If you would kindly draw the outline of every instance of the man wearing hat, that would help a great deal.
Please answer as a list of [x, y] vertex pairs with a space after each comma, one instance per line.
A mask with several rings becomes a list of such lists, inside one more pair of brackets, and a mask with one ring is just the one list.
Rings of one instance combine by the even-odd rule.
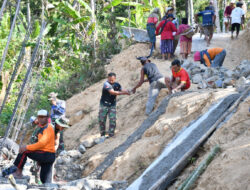
[[64, 100], [61, 100], [57, 98], [58, 93], [52, 92], [48, 95], [49, 97], [49, 99], [47, 100], [51, 101], [51, 114], [50, 112], [51, 116], [52, 124], [55, 124], [55, 120], [61, 117], [62, 116], [64, 116], [66, 111], [66, 104]]
[[[36, 143], [28, 145], [21, 145], [19, 149], [19, 154], [18, 154], [13, 166], [11, 167], [14, 168], [15, 166], [15, 170], [12, 170], [14, 177], [18, 178], [22, 177], [22, 171], [28, 157], [33, 160], [39, 162], [39, 163], [41, 167], [40, 174], [40, 178], [42, 182], [43, 183], [47, 183], [51, 182], [51, 173], [53, 164], [55, 160], [55, 135], [54, 130], [52, 125], [48, 123], [48, 120], [49, 116], [47, 111], [45, 110], [39, 110], [37, 116], [38, 124], [40, 128], [40, 130], [38, 136], [38, 140]], [[9, 172], [8, 175], [10, 174]]]
[[212, 48], [207, 50], [199, 51], [195, 52], [194, 57], [194, 61], [200, 61], [200, 63], [205, 65], [207, 67], [221, 67], [223, 64], [226, 54], [226, 50], [222, 48]]
[[[136, 86], [132, 89], [132, 92], [135, 93], [137, 88], [138, 88], [145, 82], [149, 81], [150, 85], [148, 96], [148, 99], [146, 105], [146, 115], [149, 115], [152, 111], [157, 97], [159, 93], [162, 88], [166, 88], [165, 78], [159, 71], [156, 65], [149, 60], [148, 58], [144, 57], [143, 57], [136, 58], [141, 61], [142, 68], [141, 69], [141, 75], [140, 80]], [[147, 78], [147, 79], [144, 78], [145, 74]]]
[[58, 155], [64, 150], [64, 146], [63, 133], [64, 129], [69, 128], [69, 120], [63, 116], [59, 118], [55, 121], [55, 145], [56, 155]]

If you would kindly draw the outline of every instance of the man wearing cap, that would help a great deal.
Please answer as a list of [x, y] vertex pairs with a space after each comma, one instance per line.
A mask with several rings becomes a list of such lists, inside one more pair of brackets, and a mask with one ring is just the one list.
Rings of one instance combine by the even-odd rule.
[[63, 133], [64, 129], [69, 128], [69, 124], [68, 126], [69, 121], [68, 119], [63, 116], [64, 117], [58, 118], [55, 122], [55, 145], [56, 155], [58, 155], [64, 150], [64, 146]]
[[38, 136], [38, 140], [36, 143], [28, 145], [21, 145], [19, 149], [19, 153], [14, 163], [14, 167], [16, 167], [16, 170], [14, 174], [15, 177], [22, 177], [22, 171], [28, 157], [33, 160], [38, 161], [41, 167], [40, 176], [42, 183], [46, 183], [51, 182], [51, 176], [52, 166], [55, 160], [55, 135], [54, 130], [52, 125], [48, 123], [48, 112], [45, 110], [41, 110], [39, 111], [38, 112], [37, 117], [40, 129]]
[[[149, 60], [149, 59], [145, 57], [141, 57], [136, 59], [140, 60], [142, 66], [141, 71], [141, 75], [140, 80], [136, 86], [132, 89], [132, 92], [135, 93], [137, 88], [139, 88], [144, 82], [148, 82], [149, 80], [150, 86], [148, 95], [148, 99], [146, 105], [146, 115], [149, 115], [152, 111], [157, 97], [159, 93], [162, 88], [166, 88], [165, 79], [161, 73], [159, 71], [156, 65]], [[144, 78], [145, 74], [147, 78], [147, 79]]]
[[228, 32], [229, 30], [229, 26], [231, 22], [231, 15], [232, 11], [235, 7], [235, 1], [233, 0], [231, 0], [230, 5], [225, 8], [224, 15], [225, 32]]
[[61, 117], [62, 116], [64, 116], [66, 111], [66, 104], [64, 100], [61, 100], [57, 98], [58, 93], [52, 92], [49, 95], [49, 99], [51, 102], [51, 111], [50, 115], [51, 115], [52, 124], [55, 124], [55, 120]]
[[102, 90], [102, 94], [100, 102], [99, 115], [99, 122], [100, 134], [105, 137], [106, 133], [106, 123], [107, 115], [109, 118], [109, 137], [113, 137], [115, 133], [116, 123], [116, 99], [117, 95], [130, 95], [129, 91], [127, 90], [122, 90], [121, 86], [118, 82], [114, 82], [116, 81], [116, 74], [112, 72], [108, 74], [108, 79], [104, 84]]
[[200, 51], [195, 52], [194, 57], [194, 61], [200, 61], [200, 63], [205, 65], [207, 67], [221, 67], [223, 64], [226, 54], [226, 50], [222, 48], [211, 48], [211, 49]]
[[207, 42], [207, 46], [211, 45], [210, 44], [210, 42], [213, 36], [215, 20], [216, 20], [216, 16], [214, 12], [215, 11], [210, 10], [209, 6], [208, 8], [207, 6], [204, 11], [202, 11], [195, 15], [195, 20], [197, 24], [198, 20], [198, 16], [202, 16], [202, 26], [204, 27], [205, 37], [205, 38]]
[[171, 93], [174, 93], [187, 90], [188, 89], [189, 89], [191, 84], [189, 76], [187, 72], [184, 68], [181, 67], [181, 63], [180, 60], [176, 59], [171, 64], [172, 75], [171, 79], [167, 77], [165, 78], [166, 80], [166, 84], [168, 88]]

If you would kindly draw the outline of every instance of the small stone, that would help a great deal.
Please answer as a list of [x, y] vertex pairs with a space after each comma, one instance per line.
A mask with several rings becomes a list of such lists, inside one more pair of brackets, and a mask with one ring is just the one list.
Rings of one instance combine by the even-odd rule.
[[215, 87], [218, 88], [222, 88], [223, 86], [223, 82], [220, 78], [219, 80], [215, 81]]
[[76, 159], [80, 158], [82, 154], [77, 150], [71, 150], [69, 151], [68, 152], [68, 156], [72, 157], [70, 158]]
[[197, 87], [199, 89], [206, 89], [208, 86], [206, 82], [207, 81], [201, 80], [203, 81], [200, 81]]
[[240, 77], [240, 79], [236, 81], [236, 88], [238, 92], [243, 92], [245, 90], [247, 86], [250, 86], [250, 80], [248, 80], [244, 77]]
[[58, 158], [56, 162], [56, 164], [62, 165], [64, 162], [62, 158]]
[[200, 67], [196, 67], [191, 69], [191, 74], [194, 75], [200, 73], [201, 73], [201, 68]]
[[84, 147], [89, 148], [93, 147], [95, 144], [94, 140], [92, 139], [90, 139], [81, 143]]
[[66, 156], [62, 158], [64, 163], [65, 164], [69, 164], [73, 161], [72, 160], [69, 156]]
[[218, 80], [219, 80], [219, 76], [216, 75], [211, 77], [206, 79], [206, 82], [210, 83], [208, 82], [214, 82]]
[[233, 76], [235, 76], [234, 72], [230, 70], [229, 70], [225, 72], [225, 77], [229, 78], [233, 78]]
[[223, 82], [223, 86], [224, 88], [230, 86], [235, 86], [235, 82], [236, 82], [234, 79], [230, 78], [225, 78]]
[[195, 84], [197, 84], [202, 81], [202, 77], [201, 74], [195, 74], [192, 78], [192, 82]]
[[81, 144], [78, 149], [81, 154], [84, 154], [86, 151], [86, 147], [85, 149], [84, 145]]
[[104, 142], [105, 140], [105, 136], [102, 136], [102, 137], [95, 139], [95, 143], [98, 144], [100, 144]]
[[65, 150], [64, 150], [58, 155], [61, 156], [66, 156], [67, 155], [67, 151]]

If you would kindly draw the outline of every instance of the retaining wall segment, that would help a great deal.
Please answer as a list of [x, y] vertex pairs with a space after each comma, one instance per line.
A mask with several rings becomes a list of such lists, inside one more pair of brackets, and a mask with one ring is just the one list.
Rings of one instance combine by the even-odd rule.
[[166, 112], [166, 109], [171, 98], [191, 93], [191, 91], [186, 91], [188, 92], [181, 92], [174, 94], [168, 96], [163, 99], [160, 105], [155, 111], [151, 113], [148, 117], [135, 132], [130, 135], [124, 143], [112, 150], [101, 164], [91, 173], [89, 177], [91, 178], [95, 178], [100, 179], [107, 168], [111, 166], [117, 157], [121, 156], [132, 144], [140, 139], [146, 130], [152, 126], [158, 119], [160, 116]]
[[209, 111], [194, 122], [180, 131], [176, 136], [167, 146], [159, 157], [145, 170], [143, 174], [128, 187], [127, 190], [151, 190], [155, 189], [160, 190], [166, 189], [174, 180], [178, 175], [182, 169], [186, 166], [189, 157], [193, 155], [199, 145], [204, 142], [204, 135], [206, 135], [206, 139], [212, 132], [208, 134], [209, 130], [213, 125], [223, 114], [236, 100], [239, 96], [239, 94], [234, 94], [228, 96], [210, 108]]

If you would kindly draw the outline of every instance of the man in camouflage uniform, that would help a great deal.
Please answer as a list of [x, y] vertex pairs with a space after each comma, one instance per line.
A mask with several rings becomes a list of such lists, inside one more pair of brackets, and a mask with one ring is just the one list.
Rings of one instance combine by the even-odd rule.
[[114, 134], [116, 126], [116, 96], [119, 95], [130, 95], [129, 91], [125, 90], [122, 90], [122, 88], [120, 84], [116, 82], [115, 83], [116, 78], [116, 74], [114, 73], [109, 73], [108, 75], [108, 79], [104, 84], [102, 90], [102, 94], [100, 102], [99, 115], [99, 124], [101, 136], [105, 136], [106, 132], [106, 120], [108, 115], [109, 117], [109, 137], [115, 136], [114, 135]]

